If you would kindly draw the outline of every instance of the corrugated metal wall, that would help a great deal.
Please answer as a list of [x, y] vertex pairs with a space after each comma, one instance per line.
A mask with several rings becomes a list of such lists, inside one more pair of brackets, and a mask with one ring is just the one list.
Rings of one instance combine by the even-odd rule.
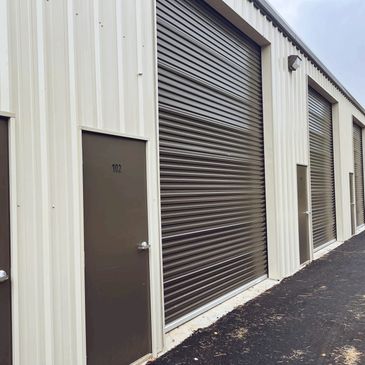
[[9, 58], [9, 38], [8, 15], [8, 9], [9, 5], [7, 0], [0, 0], [0, 65], [0, 111], [10, 111], [10, 81]]
[[[0, 0], [0, 7], [0, 85], [0, 109], [16, 112], [15, 127], [17, 189], [17, 253], [13, 284], [19, 295], [14, 311], [18, 323], [15, 338], [15, 365], [51, 365], [80, 364], [84, 362], [83, 281], [82, 199], [80, 152], [80, 126], [127, 134], [148, 139], [149, 222], [153, 261], [159, 260], [159, 237], [158, 168], [155, 120], [156, 116], [154, 46], [153, 2], [141, 0], [106, 1], [62, 0], [51, 1], [17, 0]], [[159, 281], [153, 276], [152, 281], [157, 290], [152, 308], [155, 320], [162, 315], [158, 290]], [[161, 348], [162, 321], [159, 325], [160, 336], [154, 331], [154, 349]], [[10, 74], [7, 69], [6, 47], [10, 50], [9, 58]], [[152, 270], [159, 272], [159, 267], [153, 266]], [[5, 37], [9, 28], [9, 40]]]
[[[158, 180], [156, 134], [154, 26], [153, 22], [154, 0], [53, 0], [49, 1], [27, 0], [0, 0], [0, 111], [15, 112], [17, 117], [12, 122], [12, 172], [13, 192], [12, 196], [13, 242], [14, 327], [15, 365], [84, 364], [82, 261], [82, 226], [79, 125], [95, 127], [149, 138], [149, 193], [151, 238], [155, 247], [152, 251], [153, 263], [159, 260], [159, 239]], [[273, 134], [272, 162], [272, 196], [275, 206], [268, 213], [275, 225], [275, 230], [268, 232], [269, 245], [275, 246], [275, 254], [268, 262], [276, 268], [271, 271], [274, 278], [292, 274], [299, 266], [296, 181], [296, 163], [309, 164], [307, 109], [307, 74], [339, 102], [334, 108], [334, 130], [338, 236], [339, 241], [348, 238], [351, 232], [348, 173], [353, 170], [352, 127], [352, 115], [365, 125], [365, 118], [314, 65], [305, 59], [300, 69], [291, 75], [287, 69], [287, 55], [300, 53], [248, 0], [224, 0], [224, 4], [233, 10], [271, 43], [271, 64], [266, 69], [272, 80], [271, 88], [272, 100], [264, 100], [272, 112]], [[155, 294], [152, 310], [156, 324], [162, 308], [161, 296]], [[152, 286], [158, 288], [160, 271], [155, 265]], [[154, 349], [162, 348], [156, 325], [154, 335]], [[209, 0], [210, 3], [223, 3], [219, 0]]]

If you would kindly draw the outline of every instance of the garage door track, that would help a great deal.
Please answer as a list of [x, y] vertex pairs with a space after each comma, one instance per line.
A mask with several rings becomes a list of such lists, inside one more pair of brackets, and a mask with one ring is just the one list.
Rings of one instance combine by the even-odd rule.
[[258, 364], [262, 365], [277, 364], [339, 364], [350, 365], [365, 364], [365, 233], [361, 233], [327, 255], [309, 265], [293, 276], [284, 280], [278, 285], [243, 306], [237, 308], [207, 328], [199, 330], [177, 347], [154, 362], [154, 365], [213, 364]]

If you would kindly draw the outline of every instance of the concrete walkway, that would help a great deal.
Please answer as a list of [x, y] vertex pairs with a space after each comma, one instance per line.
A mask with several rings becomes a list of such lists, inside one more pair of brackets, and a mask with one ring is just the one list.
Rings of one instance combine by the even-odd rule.
[[206, 364], [211, 365], [246, 364], [250, 365], [291, 364], [337, 364], [350, 365], [365, 364], [365, 233], [361, 233], [322, 258], [310, 264], [304, 269], [245, 305], [237, 308], [210, 327], [197, 331], [180, 345], [152, 363], [158, 365]]

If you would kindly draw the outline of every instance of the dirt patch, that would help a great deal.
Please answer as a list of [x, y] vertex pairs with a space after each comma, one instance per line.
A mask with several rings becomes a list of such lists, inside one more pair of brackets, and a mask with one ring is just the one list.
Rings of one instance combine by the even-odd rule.
[[273, 322], [281, 321], [283, 319], [283, 315], [281, 314], [275, 314], [271, 315], [268, 319], [268, 321]]
[[335, 353], [334, 359], [338, 364], [349, 365], [357, 365], [361, 363], [361, 360], [363, 353], [359, 351], [353, 346], [344, 346], [346, 347], [339, 348], [334, 350], [334, 355]]
[[239, 339], [241, 340], [245, 338], [248, 332], [249, 331], [245, 328], [237, 328], [229, 334], [231, 338]]
[[283, 355], [282, 358], [284, 360], [292, 362], [295, 360], [303, 360], [305, 353], [304, 351], [300, 350], [294, 350], [288, 355]]

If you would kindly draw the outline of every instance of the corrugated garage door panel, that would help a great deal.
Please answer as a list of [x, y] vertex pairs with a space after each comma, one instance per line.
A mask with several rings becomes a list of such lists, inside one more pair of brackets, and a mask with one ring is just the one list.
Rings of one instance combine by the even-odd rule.
[[261, 49], [201, 1], [171, 0], [157, 0], [158, 34], [160, 149], [162, 232], [166, 324], [169, 323], [227, 293], [267, 273], [263, 137], [261, 82]]
[[336, 240], [336, 221], [335, 198], [335, 183], [333, 153], [332, 109], [332, 104], [311, 88], [309, 90], [309, 118], [310, 152], [311, 186], [312, 212], [313, 240], [315, 248], [332, 241]]
[[364, 224], [364, 189], [363, 156], [362, 128], [358, 125], [354, 123], [353, 128], [354, 159], [355, 185], [356, 211], [356, 223], [358, 227]]

